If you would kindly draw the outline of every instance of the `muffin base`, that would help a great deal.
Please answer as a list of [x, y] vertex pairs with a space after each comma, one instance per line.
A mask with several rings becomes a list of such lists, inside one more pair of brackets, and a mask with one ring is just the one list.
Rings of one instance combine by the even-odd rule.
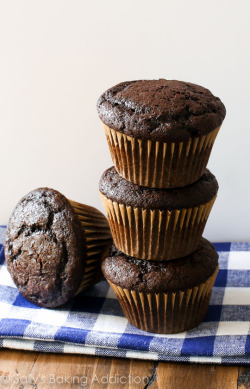
[[149, 332], [167, 334], [172, 334], [186, 331], [198, 325], [204, 320], [207, 310], [212, 290], [219, 269], [218, 265], [215, 271], [206, 282], [189, 289], [181, 291], [165, 293], [152, 293], [140, 292], [133, 290], [124, 289], [114, 284], [108, 280], [109, 283], [117, 297], [124, 314], [130, 323], [140, 329]]
[[182, 187], [191, 184], [199, 179], [202, 175], [207, 165], [212, 148], [220, 127], [219, 127], [205, 135], [192, 138], [185, 142], [155, 142], [131, 137], [112, 129], [103, 123], [113, 163], [117, 171], [122, 177], [131, 182], [137, 185], [155, 188], [169, 188]]
[[76, 293], [76, 295], [103, 279], [103, 275], [101, 269], [100, 262], [107, 254], [112, 241], [112, 238], [108, 222], [105, 216], [99, 211], [93, 207], [75, 202], [69, 199], [71, 205], [78, 217], [81, 223], [84, 234], [86, 249], [86, 253], [85, 268], [82, 281]]
[[216, 196], [212, 198], [209, 202], [192, 208], [185, 208], [178, 210], [165, 210], [136, 208], [115, 202], [100, 193], [107, 215], [111, 231], [115, 245], [120, 251], [130, 256], [146, 260], [169, 260], [183, 257], [195, 251], [198, 246], [210, 212], [216, 198]]

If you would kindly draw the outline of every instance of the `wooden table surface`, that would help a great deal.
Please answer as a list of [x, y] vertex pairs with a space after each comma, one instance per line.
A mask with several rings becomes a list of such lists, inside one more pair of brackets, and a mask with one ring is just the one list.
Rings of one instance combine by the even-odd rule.
[[55, 387], [62, 388], [112, 388], [116, 389], [125, 388], [140, 389], [144, 388], [183, 389], [250, 389], [250, 368], [234, 366], [207, 365], [143, 361], [124, 359], [64, 354], [50, 354], [35, 352], [29, 352], [1, 349], [0, 354], [0, 388], [16, 388], [20, 389], [29, 388], [51, 388]]

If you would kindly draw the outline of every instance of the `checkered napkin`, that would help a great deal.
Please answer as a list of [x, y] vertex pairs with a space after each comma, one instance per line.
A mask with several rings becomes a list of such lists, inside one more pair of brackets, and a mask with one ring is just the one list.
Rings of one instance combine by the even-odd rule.
[[107, 282], [103, 281], [87, 291], [82, 293], [67, 304], [57, 309], [46, 309], [38, 307], [23, 298], [14, 285], [6, 267], [3, 247], [5, 231], [5, 227], [0, 227], [0, 347], [49, 352], [72, 353], [155, 360], [234, 364], [250, 364], [250, 243], [217, 243], [215, 246], [220, 256], [220, 268], [212, 294], [208, 312], [204, 322], [194, 329], [182, 333], [171, 335], [161, 335], [144, 332], [132, 326], [124, 316], [117, 300]]

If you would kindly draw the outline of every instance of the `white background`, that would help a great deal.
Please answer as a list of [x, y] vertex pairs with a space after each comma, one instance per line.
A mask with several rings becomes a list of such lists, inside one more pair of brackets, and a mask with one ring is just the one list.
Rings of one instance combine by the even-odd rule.
[[96, 111], [96, 100], [103, 91], [121, 81], [146, 78], [163, 78], [184, 80], [200, 84], [208, 88], [223, 101], [227, 109], [227, 116], [214, 146], [208, 168], [216, 175], [220, 185], [219, 195], [211, 214], [204, 235], [213, 241], [250, 240], [250, 155], [249, 151], [250, 129], [249, 75], [250, 67], [250, 25], [249, 21], [250, 1], [228, 1], [212, 0], [208, 1], [112, 0], [95, 1], [73, 0], [1, 0], [0, 5], [0, 175], [1, 182], [0, 224], [6, 224], [12, 210], [21, 197], [31, 190], [45, 185], [59, 190], [69, 198], [103, 209], [98, 193], [98, 183], [102, 172], [112, 164], [103, 130]]

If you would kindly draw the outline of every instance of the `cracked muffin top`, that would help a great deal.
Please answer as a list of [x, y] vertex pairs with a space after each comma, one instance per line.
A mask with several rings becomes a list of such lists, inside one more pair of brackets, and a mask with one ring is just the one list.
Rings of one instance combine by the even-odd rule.
[[107, 198], [120, 204], [125, 204], [126, 206], [139, 207], [146, 209], [154, 209], [167, 210], [187, 208], [207, 203], [215, 197], [218, 191], [218, 183], [214, 175], [206, 168], [205, 171], [199, 180], [194, 183], [181, 188], [159, 189], [145, 187], [134, 184], [126, 180], [117, 173], [114, 167], [111, 167], [104, 172], [100, 180], [99, 187], [100, 193], [107, 197]]
[[213, 245], [207, 240], [202, 238], [196, 251], [188, 256], [170, 261], [150, 261], [137, 259], [126, 255], [121, 252], [113, 245], [109, 256], [102, 263], [102, 271], [107, 279], [116, 285], [126, 289], [135, 290], [142, 292], [154, 293], [163, 292], [174, 292], [180, 290], [185, 290], [201, 284], [207, 280], [215, 271], [218, 265], [218, 255]]
[[39, 188], [29, 193], [21, 199], [15, 208], [10, 218], [6, 232], [5, 255], [8, 269], [16, 285], [23, 296], [35, 304], [45, 307], [55, 307], [61, 305], [74, 296], [81, 282], [84, 270], [85, 242], [80, 222], [69, 202], [62, 194], [55, 190], [48, 188]]
[[103, 123], [115, 130], [135, 138], [157, 141], [184, 141], [194, 137], [206, 134], [220, 126], [226, 114], [225, 106], [218, 97], [216, 97], [207, 89], [198, 85], [191, 83], [173, 80], [158, 79], [160, 80], [147, 80], [129, 81], [121, 83], [109, 89], [102, 94], [98, 100], [97, 105], [98, 114]]

